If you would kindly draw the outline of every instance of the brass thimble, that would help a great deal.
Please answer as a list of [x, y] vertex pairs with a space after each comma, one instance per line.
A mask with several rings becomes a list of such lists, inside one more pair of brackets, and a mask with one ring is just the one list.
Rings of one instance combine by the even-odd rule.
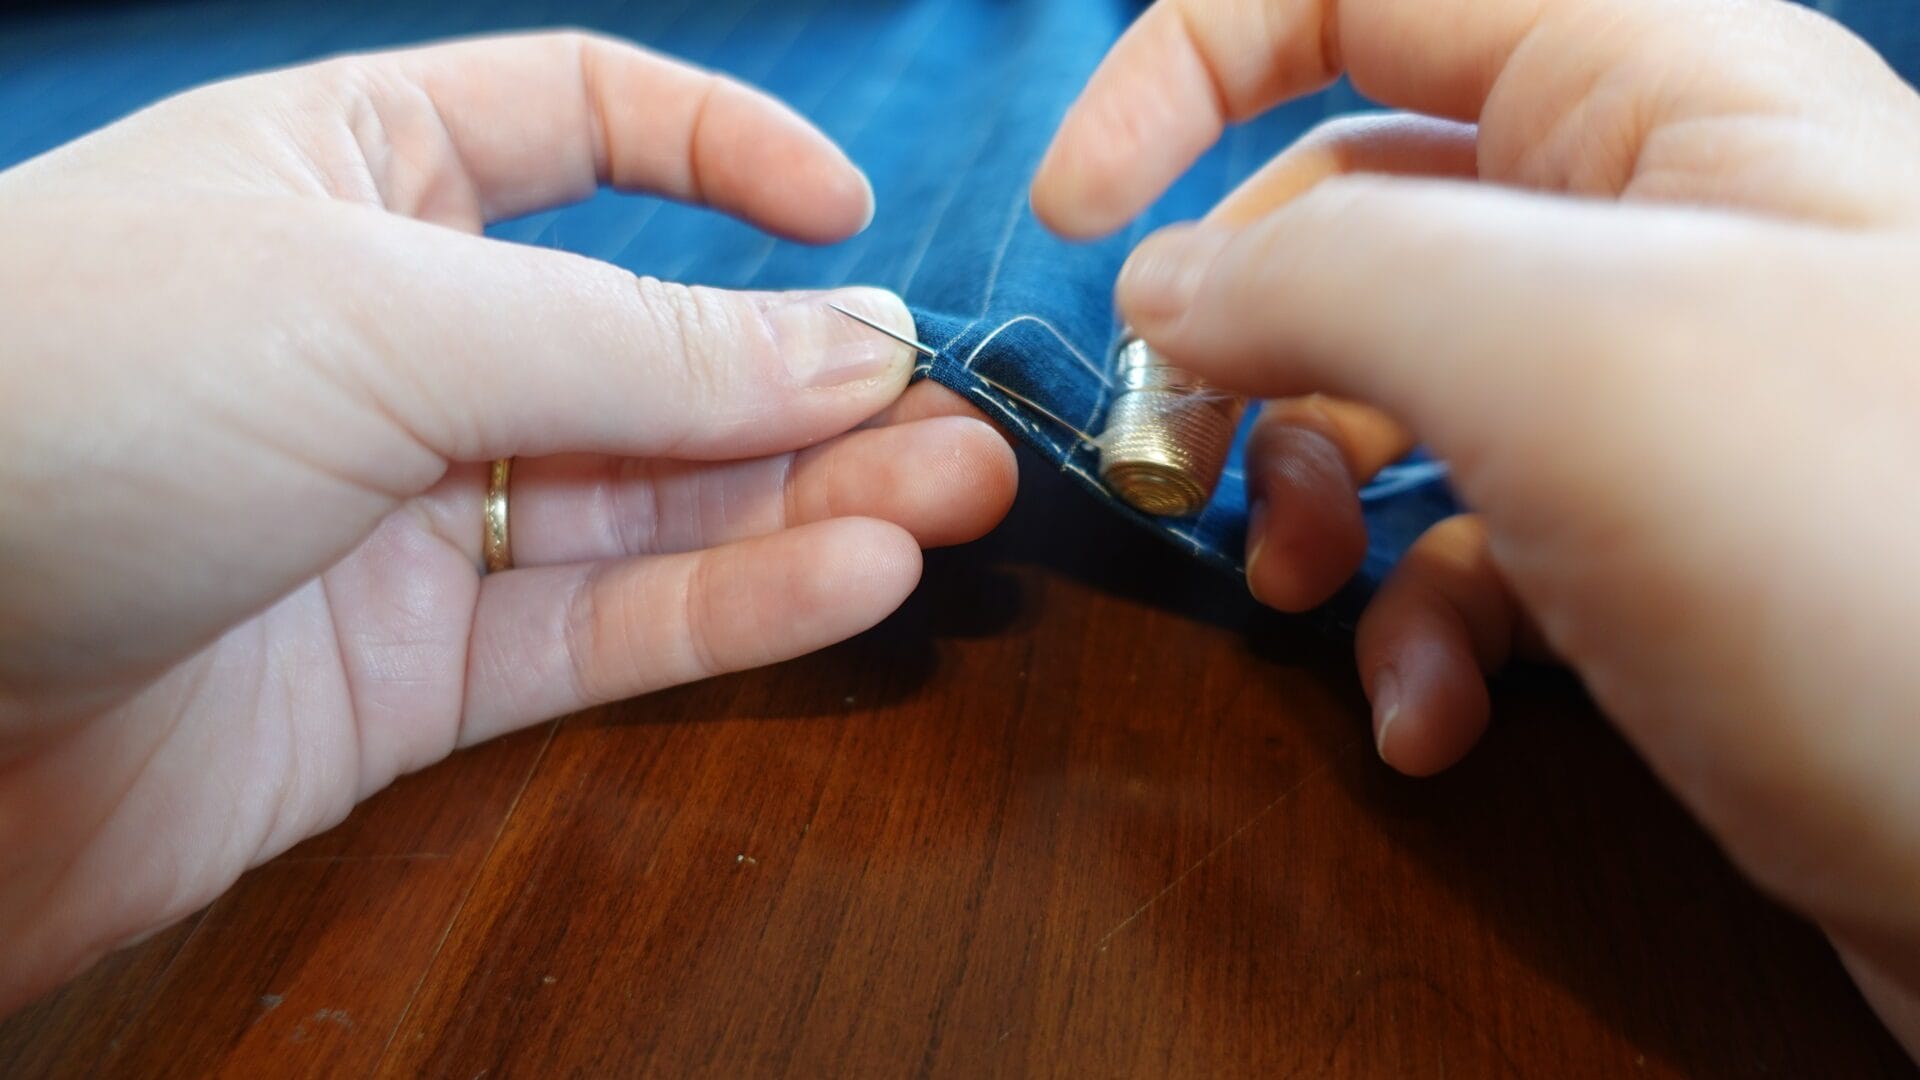
[[1115, 353], [1114, 368], [1118, 389], [1100, 440], [1100, 479], [1125, 502], [1142, 512], [1158, 516], [1183, 517], [1198, 514], [1210, 500], [1224, 468], [1244, 407], [1243, 399], [1214, 390], [1194, 376], [1171, 365], [1140, 339], [1124, 331]]

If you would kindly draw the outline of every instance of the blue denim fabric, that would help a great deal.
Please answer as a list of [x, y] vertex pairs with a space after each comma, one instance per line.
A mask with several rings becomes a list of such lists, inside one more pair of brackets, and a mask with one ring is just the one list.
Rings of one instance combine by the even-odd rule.
[[[583, 204], [495, 226], [497, 237], [573, 250], [660, 277], [728, 287], [783, 288], [866, 282], [898, 289], [914, 309], [922, 339], [940, 348], [923, 373], [969, 397], [1127, 517], [1222, 570], [1238, 571], [1247, 509], [1238, 448], [1214, 502], [1195, 520], [1143, 518], [1108, 497], [1095, 478], [1097, 457], [1076, 435], [1026, 402], [1087, 432], [1098, 431], [1108, 397], [1101, 377], [1112, 332], [1111, 283], [1127, 251], [1152, 226], [1194, 217], [1291, 139], [1327, 116], [1365, 106], [1344, 84], [1235, 129], [1128, 232], [1099, 244], [1067, 245], [1041, 230], [1027, 208], [1026, 185], [1059, 117], [1115, 37], [1140, 10], [1134, 0], [667, 0], [663, 2], [519, 0], [405, 4], [386, 0], [195, 0], [0, 16], [0, 166], [17, 162], [178, 89], [220, 77], [335, 53], [458, 35], [557, 24], [591, 27], [644, 42], [766, 87], [818, 123], [869, 173], [878, 195], [879, 216], [863, 236], [828, 249], [778, 242], [715, 214], [657, 200], [602, 193]], [[1440, 467], [1416, 457], [1391, 468], [1363, 494], [1372, 543], [1361, 577], [1334, 607], [1344, 615], [1426, 526], [1457, 509]], [[1872, 39], [1910, 80], [1920, 66], [1920, 12], [1910, 0], [1828, 0], [1820, 5]]]

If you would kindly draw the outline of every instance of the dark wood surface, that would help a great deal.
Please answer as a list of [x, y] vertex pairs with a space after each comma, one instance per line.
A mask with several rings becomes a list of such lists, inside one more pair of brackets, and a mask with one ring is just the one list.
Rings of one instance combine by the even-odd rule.
[[1118, 525], [1028, 458], [1014, 519], [987, 542], [930, 556], [925, 584], [904, 610], [873, 633], [817, 656], [580, 715], [464, 753], [377, 796], [341, 826], [251, 873], [211, 907], [0, 1024], [0, 1076], [778, 1075], [1843, 1076], [1911, 1075], [1816, 935], [1748, 888], [1561, 676], [1517, 676], [1500, 688], [1495, 733], [1465, 766], [1436, 781], [1400, 780], [1375, 761], [1346, 643], [1256, 610], [1235, 587]]

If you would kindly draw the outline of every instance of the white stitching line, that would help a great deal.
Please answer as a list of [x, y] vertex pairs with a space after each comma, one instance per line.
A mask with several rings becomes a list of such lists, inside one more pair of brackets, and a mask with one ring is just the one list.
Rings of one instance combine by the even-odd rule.
[[759, 256], [755, 258], [750, 267], [738, 279], [737, 288], [745, 288], [754, 284], [758, 276], [770, 260], [777, 247], [777, 238], [770, 236], [764, 238]]
[[[976, 321], [985, 318], [989, 311], [1000, 271], [1025, 210], [1028, 196], [1024, 185], [1016, 187], [1016, 197], [1012, 211], [990, 264]], [[1031, 169], [1023, 169], [1021, 175], [1026, 175]]]
[[[772, 61], [762, 66], [750, 81], [756, 85], [769, 81], [771, 77], [798, 49], [806, 29], [816, 21], [822, 9], [817, 5], [800, 20], [783, 48]], [[778, 239], [768, 235], [764, 240], [759, 254], [744, 273], [738, 277], [738, 288], [745, 288], [754, 282], [770, 260], [777, 247]], [[853, 70], [853, 65], [848, 65], [841, 75], [811, 99], [807, 111], [811, 111], [827, 98], [836, 87], [848, 77], [847, 72]]]
[[630, 229], [617, 245], [601, 258], [605, 261], [617, 263], [635, 246], [645, 229], [659, 209], [667, 200], [661, 197], [655, 196], [655, 201], [648, 205], [632, 220]]
[[[1103, 373], [1090, 414], [1082, 425], [1083, 429], [1091, 431], [1105, 413], [1111, 398], [1112, 384], [1109, 376]], [[1134, 220], [1122, 244], [1129, 253], [1138, 243], [1146, 228], [1146, 217], [1144, 212]]]
[[1205, 549], [1204, 543], [1195, 536], [1191, 532], [1163, 524], [1162, 527], [1166, 533], [1183, 540], [1193, 547], [1195, 554], [1202, 554]]
[[[932, 15], [918, 36], [899, 51], [897, 63], [883, 78], [875, 80], [870, 84], [884, 85], [888, 89], [878, 97], [859, 121], [836, 135], [834, 140], [841, 146], [850, 150], [855, 139], [859, 137], [879, 114], [898, 88], [905, 73], [940, 23], [951, 4], [950, 0], [937, 8], [931, 9]], [[873, 233], [869, 230], [859, 238], [859, 247], [849, 247], [850, 255], [848, 260], [830, 279], [843, 283], [872, 243]], [[849, 64], [846, 72], [851, 73], [854, 66]]]
[[1108, 375], [1094, 364], [1062, 331], [1042, 317], [1031, 314], [1022, 314], [1005, 322], [983, 337], [963, 361], [962, 366], [965, 370], [971, 371], [973, 363], [985, 346], [1001, 333], [1016, 324], [1023, 322], [1033, 322], [1048, 330], [1067, 348], [1082, 366], [1100, 380], [1103, 387], [1110, 384]]
[[[601, 257], [604, 261], [617, 262], [630, 251], [661, 206], [668, 200], [655, 195], [655, 201], [644, 208], [642, 212], [633, 219], [630, 229], [618, 244]], [[692, 6], [692, 0], [682, 0], [682, 4], [656, 29], [649, 30], [645, 35], [648, 40], [656, 40], [671, 31]]]
[[895, 292], [905, 297], [960, 189], [969, 179], [970, 170], [989, 150], [998, 127], [999, 114], [992, 121], [983, 125], [984, 136], [963, 165], [954, 170], [952, 182], [939, 199], [939, 211], [931, 217], [918, 242], [908, 270]]
[[989, 393], [983, 398], [987, 403], [993, 406], [1028, 433], [1037, 437], [1039, 433], [1032, 423], [1006, 403], [1001, 401], [998, 397]]
[[961, 329], [936, 348], [936, 353], [944, 354], [949, 348], [962, 338], [975, 326], [984, 320], [984, 316], [977, 316], [964, 325]]
[[1104, 381], [1095, 394], [1095, 400], [1089, 416], [1082, 426], [1086, 430], [1092, 430], [1106, 410], [1111, 396], [1111, 385]]
[[[984, 137], [967, 162], [954, 172], [954, 181], [942, 196], [939, 211], [926, 231], [912, 260], [911, 268], [896, 291], [904, 298], [951, 207], [955, 196], [967, 178], [967, 173], [992, 145], [994, 136], [1015, 99], [1015, 95], [1006, 95], [992, 118], [980, 126]], [[1017, 211], [1013, 220], [1018, 221]]]
[[1046, 437], [1044, 429], [1036, 426], [1009, 403], [1001, 399], [1001, 392], [976, 373], [970, 372], [980, 383], [978, 400], [991, 406], [1017, 424], [1056, 457], [1060, 471], [1075, 474], [1097, 491], [1105, 491], [1104, 485], [1072, 459], [1084, 443], [1077, 437], [1068, 447]]
[[[874, 102], [859, 121], [836, 138], [838, 142], [846, 146], [872, 122], [900, 85], [900, 76], [905, 73], [952, 3], [949, 2], [936, 9], [922, 32], [896, 54], [898, 60], [884, 77], [875, 80], [868, 85], [881, 85], [887, 88]], [[848, 74], [859, 65], [850, 62], [847, 67]]]
[[[731, 22], [727, 23], [715, 40], [713, 48], [718, 49], [724, 46], [733, 36], [745, 19], [748, 12], [756, 7], [754, 0], [745, 0], [733, 14]], [[678, 280], [704, 252], [696, 246], [670, 269], [660, 272], [657, 276], [663, 280], [672, 281]]]

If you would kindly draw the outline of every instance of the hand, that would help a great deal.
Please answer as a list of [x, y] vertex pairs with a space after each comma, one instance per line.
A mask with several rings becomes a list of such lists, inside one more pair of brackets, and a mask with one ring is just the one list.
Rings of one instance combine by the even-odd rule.
[[1406, 772], [1432, 773], [1460, 757], [1486, 726], [1483, 676], [1537, 639], [1580, 674], [1601, 706], [1749, 873], [1827, 929], [1885, 1019], [1920, 1051], [1920, 676], [1920, 592], [1909, 569], [1920, 542], [1913, 470], [1920, 459], [1920, 100], [1863, 45], [1820, 15], [1772, 0], [1461, 0], [1225, 3], [1163, 0], [1118, 43], [1066, 119], [1033, 185], [1036, 210], [1061, 232], [1105, 233], [1139, 210], [1231, 121], [1318, 87], [1343, 70], [1373, 99], [1422, 113], [1335, 123], [1281, 155], [1201, 224], [1164, 230], [1135, 251], [1116, 290], [1125, 317], [1176, 362], [1230, 390], [1271, 398], [1252, 444], [1249, 582], [1258, 597], [1292, 610], [1324, 599], [1357, 565], [1364, 536], [1353, 489], [1419, 437], [1447, 460], [1472, 515], [1443, 523], [1418, 542], [1361, 623], [1356, 647], [1383, 757]]
[[[0, 177], [0, 555], [0, 1011], [76, 971], [101, 953], [199, 908], [249, 867], [341, 819], [358, 799], [464, 745], [585, 706], [810, 651], [874, 625], [916, 585], [920, 546], [964, 541], [989, 529], [1011, 502], [1014, 460], [997, 433], [937, 386], [900, 396], [912, 367], [907, 351], [823, 306], [831, 298], [909, 331], [909, 313], [890, 293], [738, 294], [659, 283], [583, 258], [480, 238], [483, 222], [583, 197], [601, 182], [704, 202], [803, 241], [835, 241], [861, 229], [873, 210], [864, 178], [823, 136], [767, 96], [627, 46], [570, 34], [472, 42], [326, 63], [195, 90]], [[514, 455], [510, 524], [517, 569], [479, 576], [484, 461]]]

